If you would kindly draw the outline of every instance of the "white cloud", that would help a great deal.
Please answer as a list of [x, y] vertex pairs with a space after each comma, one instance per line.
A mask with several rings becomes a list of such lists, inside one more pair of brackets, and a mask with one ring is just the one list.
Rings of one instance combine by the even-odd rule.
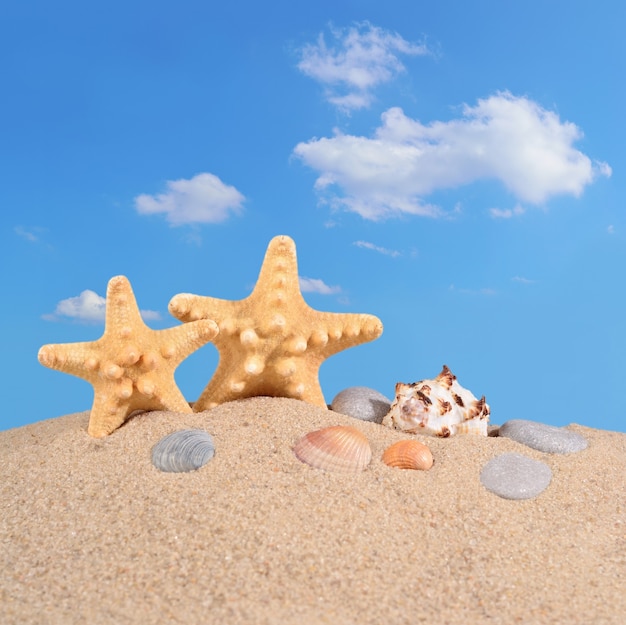
[[607, 233], [612, 235], [613, 234], [615, 233], [615, 229], [613, 225], [609, 225], [607, 229]]
[[306, 44], [301, 51], [301, 59], [297, 66], [303, 73], [318, 81], [326, 88], [325, 95], [331, 103], [346, 111], [368, 107], [372, 99], [371, 90], [378, 85], [389, 81], [396, 75], [406, 69], [397, 55], [423, 55], [429, 52], [425, 45], [410, 43], [399, 35], [372, 25], [367, 21], [348, 28], [329, 28], [335, 45], [327, 46], [324, 34], [320, 32], [316, 44]]
[[300, 288], [302, 292], [311, 292], [326, 295], [336, 294], [341, 292], [341, 288], [338, 286], [328, 286], [320, 279], [309, 278], [300, 276], [299, 279]]
[[532, 204], [542, 204], [554, 195], [567, 194], [577, 197], [599, 176], [611, 176], [611, 169], [606, 163], [594, 162], [572, 145], [583, 136], [581, 130], [571, 122], [561, 122], [557, 114], [547, 110], [525, 97], [516, 97], [505, 91], [481, 100], [473, 107], [464, 105], [462, 117], [445, 122], [436, 121], [426, 125], [406, 116], [401, 108], [391, 108], [382, 114], [382, 123], [372, 138], [335, 133], [331, 138], [312, 139], [298, 144], [293, 151], [306, 165], [320, 173], [314, 187], [331, 206], [355, 212], [367, 219], [376, 220], [403, 214], [438, 216], [444, 212], [424, 200], [435, 191], [462, 186], [480, 180], [499, 180], [518, 200]]
[[93, 291], [89, 290], [84, 290], [80, 295], [63, 300], [58, 303], [53, 314], [44, 315], [44, 319], [54, 321], [64, 318], [68, 318], [79, 321], [89, 323], [97, 323], [104, 322], [105, 314], [106, 299]]
[[[44, 319], [50, 321], [57, 321], [61, 319], [66, 318], [83, 323], [103, 323], [105, 319], [106, 299], [91, 290], [84, 290], [80, 295], [60, 301], [57, 305], [54, 313], [43, 315]], [[141, 314], [144, 320], [159, 320], [161, 317], [157, 311], [142, 310]]]
[[524, 284], [534, 284], [536, 280], [532, 280], [521, 276], [516, 276], [512, 278], [513, 281]]
[[378, 246], [370, 242], [359, 240], [361, 241], [356, 241], [352, 244], [358, 247], [375, 251], [384, 255], [387, 255], [392, 257], [396, 257], [400, 256], [400, 252], [395, 250], [391, 250], [383, 247]]
[[505, 209], [493, 208], [489, 209], [489, 213], [493, 218], [508, 219], [524, 214], [525, 210], [522, 206], [518, 204], [512, 209]]
[[245, 198], [235, 187], [224, 184], [217, 176], [209, 173], [201, 173], [190, 179], [181, 179], [167, 182], [167, 192], [155, 195], [141, 194], [135, 198], [135, 208], [141, 214], [165, 213], [168, 221], [173, 225], [177, 225], [193, 223], [217, 223], [227, 220], [231, 213], [239, 213]]

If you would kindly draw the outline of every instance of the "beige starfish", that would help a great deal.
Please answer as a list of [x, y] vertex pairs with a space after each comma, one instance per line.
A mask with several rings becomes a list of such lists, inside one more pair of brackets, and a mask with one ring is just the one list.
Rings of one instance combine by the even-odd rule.
[[161, 409], [191, 413], [191, 409], [174, 381], [174, 370], [190, 354], [213, 338], [219, 330], [213, 321], [206, 320], [162, 330], [152, 330], [143, 323], [129, 280], [123, 276], [115, 276], [109, 282], [107, 290], [105, 331], [101, 338], [92, 342], [44, 345], [39, 351], [38, 358], [42, 365], [80, 377], [91, 383], [94, 389], [94, 400], [90, 415], [88, 433], [95, 437], [106, 436], [122, 425], [134, 410], [152, 410]]
[[326, 358], [340, 351], [375, 339], [382, 334], [382, 324], [376, 316], [363, 314], [344, 314], [316, 311], [307, 305], [300, 292], [295, 245], [292, 239], [286, 236], [277, 236], [270, 242], [257, 282], [251, 294], [243, 300], [231, 301], [189, 294], [178, 294], [170, 301], [169, 310], [177, 318], [186, 322], [202, 319], [214, 319], [221, 330], [213, 340], [220, 354], [218, 366], [212, 378], [194, 406], [194, 411], [202, 411], [231, 400], [261, 395], [287, 397], [303, 400], [325, 408], [326, 404], [318, 379], [319, 367]]

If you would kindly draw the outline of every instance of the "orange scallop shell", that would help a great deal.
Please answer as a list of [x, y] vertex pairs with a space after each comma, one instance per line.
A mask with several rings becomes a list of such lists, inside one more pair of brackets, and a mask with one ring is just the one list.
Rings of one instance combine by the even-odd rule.
[[434, 462], [432, 454], [429, 448], [425, 445], [413, 439], [401, 440], [393, 444], [383, 452], [382, 461], [389, 466], [403, 469], [426, 470], [430, 469]]
[[308, 433], [296, 442], [293, 450], [299, 460], [313, 467], [327, 471], [345, 473], [356, 473], [366, 468], [370, 461], [372, 456], [371, 448], [365, 435], [355, 428], [348, 426], [332, 426]]

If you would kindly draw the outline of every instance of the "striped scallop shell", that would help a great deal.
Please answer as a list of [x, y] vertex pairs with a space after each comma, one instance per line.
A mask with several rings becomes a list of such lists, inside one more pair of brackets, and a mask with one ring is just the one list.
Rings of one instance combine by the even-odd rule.
[[214, 457], [215, 449], [212, 437], [206, 431], [194, 429], [187, 429], [174, 432], [158, 441], [152, 449], [152, 463], [158, 469], [165, 472], [186, 472], [198, 469]]
[[431, 468], [434, 462], [432, 454], [429, 448], [425, 445], [414, 439], [397, 441], [385, 450], [382, 457], [383, 462], [388, 466], [402, 469], [427, 470]]
[[310, 432], [297, 441], [294, 447], [294, 453], [299, 460], [313, 467], [327, 471], [343, 473], [356, 473], [366, 468], [370, 461], [372, 456], [371, 448], [365, 435], [355, 428], [348, 426], [333, 426]]

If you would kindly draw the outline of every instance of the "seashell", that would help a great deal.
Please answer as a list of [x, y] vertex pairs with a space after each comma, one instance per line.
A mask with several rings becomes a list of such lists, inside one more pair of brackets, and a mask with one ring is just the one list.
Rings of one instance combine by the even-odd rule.
[[333, 426], [310, 432], [297, 441], [293, 449], [296, 456], [299, 460], [313, 467], [327, 471], [345, 473], [356, 473], [364, 469], [369, 464], [372, 454], [369, 443], [365, 435], [355, 428], [348, 426]]
[[152, 449], [152, 463], [158, 469], [165, 472], [186, 472], [195, 470], [205, 465], [214, 455], [215, 449], [212, 437], [206, 431], [194, 429], [187, 429], [174, 432], [158, 441]]
[[414, 439], [397, 441], [385, 450], [382, 457], [382, 461], [388, 466], [403, 469], [427, 470], [432, 467], [434, 462], [432, 454], [429, 448], [425, 445]]
[[382, 420], [383, 425], [412, 433], [428, 434], [445, 438], [460, 433], [468, 433], [486, 436], [489, 422], [490, 409], [484, 396], [479, 400], [468, 390], [460, 386], [454, 374], [444, 365], [442, 371], [435, 379], [416, 382], [412, 384], [396, 383], [396, 396], [389, 412]]

